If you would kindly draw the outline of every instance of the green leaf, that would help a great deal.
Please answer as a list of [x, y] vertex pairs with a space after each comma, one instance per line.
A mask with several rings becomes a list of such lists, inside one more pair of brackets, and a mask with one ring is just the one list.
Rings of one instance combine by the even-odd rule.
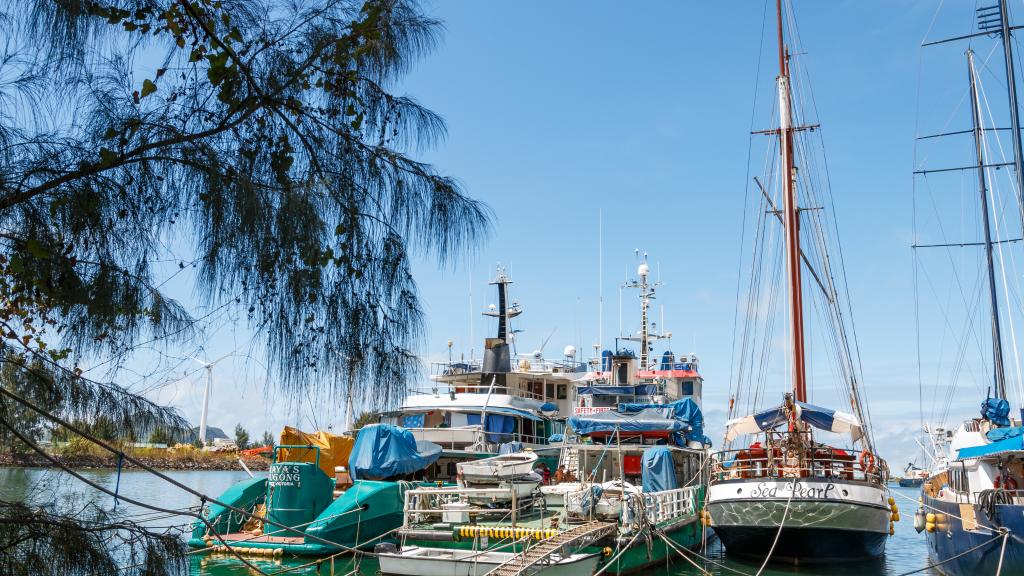
[[141, 97], [145, 97], [157, 91], [157, 86], [151, 80], [147, 79], [143, 82], [142, 89], [140, 95]]
[[47, 259], [50, 255], [48, 251], [35, 239], [29, 239], [26, 243], [26, 248], [36, 259]]

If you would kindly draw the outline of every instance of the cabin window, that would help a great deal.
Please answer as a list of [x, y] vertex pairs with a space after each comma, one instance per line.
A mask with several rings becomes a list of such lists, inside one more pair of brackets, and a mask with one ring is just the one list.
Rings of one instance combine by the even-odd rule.
[[448, 462], [446, 468], [448, 477], [453, 477], [457, 476], [457, 466], [455, 462]]
[[687, 380], [682, 382], [682, 395], [687, 396], [692, 396], [694, 392], [694, 384], [692, 380]]
[[555, 398], [555, 385], [552, 383], [547, 383], [546, 386], [546, 391], [545, 398], [550, 399]]
[[559, 384], [557, 387], [557, 399], [562, 400], [567, 398], [567, 386], [564, 384]]
[[617, 384], [628, 384], [628, 367], [626, 363], [619, 363], [617, 367]]

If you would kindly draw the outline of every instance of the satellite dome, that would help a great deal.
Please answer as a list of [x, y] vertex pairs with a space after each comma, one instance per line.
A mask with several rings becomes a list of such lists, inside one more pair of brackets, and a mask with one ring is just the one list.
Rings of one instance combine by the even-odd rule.
[[576, 353], [576, 349], [573, 345], [568, 345], [564, 348], [563, 352], [564, 356], [569, 357], [575, 357]]
[[489, 310], [492, 311], [496, 310], [496, 305], [494, 304], [490, 304], [488, 307]]
[[643, 277], [646, 277], [649, 273], [649, 266], [645, 263], [641, 264], [638, 268], [638, 274]]

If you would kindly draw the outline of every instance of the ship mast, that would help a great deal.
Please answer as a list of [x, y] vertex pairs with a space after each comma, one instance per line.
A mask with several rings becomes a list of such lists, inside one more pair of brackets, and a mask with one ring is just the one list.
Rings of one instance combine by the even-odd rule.
[[1006, 388], [996, 281], [994, 268], [993, 245], [990, 228], [989, 204], [985, 171], [985, 159], [983, 145], [983, 130], [980, 103], [974, 64], [974, 52], [968, 49], [967, 56], [972, 106], [972, 126], [976, 152], [978, 181], [983, 228], [991, 311], [991, 324], [993, 356], [993, 373], [996, 396], [1000, 399], [1006, 400]]
[[[1012, 138], [1014, 153], [1014, 159], [1018, 205], [1021, 212], [1022, 222], [1024, 222], [1024, 167], [1022, 167], [1022, 147], [1020, 129], [1019, 110], [1017, 100], [1014, 63], [1009, 13], [1005, 0], [1000, 0], [998, 6], [1000, 13], [999, 27], [1001, 32], [1007, 83], [1008, 102], [1010, 110]], [[1005, 399], [1005, 393], [1000, 397]]]
[[806, 384], [801, 271], [800, 262], [799, 219], [796, 190], [796, 169], [793, 156], [793, 140], [792, 109], [788, 61], [789, 57], [784, 38], [782, 0], [777, 0], [779, 74], [777, 78], [780, 118], [779, 131], [783, 196], [783, 220], [785, 232], [785, 256], [789, 291], [790, 331], [792, 354], [792, 372], [794, 399], [802, 403], [807, 401]]

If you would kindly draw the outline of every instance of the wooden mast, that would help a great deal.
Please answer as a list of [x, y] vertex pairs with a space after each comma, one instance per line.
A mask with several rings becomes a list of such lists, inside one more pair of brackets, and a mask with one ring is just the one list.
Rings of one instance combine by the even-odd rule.
[[799, 230], [799, 212], [796, 193], [796, 171], [793, 155], [793, 136], [792, 113], [788, 61], [788, 53], [784, 40], [782, 0], [777, 0], [779, 74], [777, 81], [780, 115], [779, 131], [783, 192], [783, 217], [785, 232], [785, 251], [788, 285], [792, 358], [792, 371], [794, 400], [802, 402], [807, 402], [806, 385], [804, 335]]
[[989, 204], [985, 171], [985, 160], [983, 144], [983, 130], [980, 104], [972, 50], [968, 50], [967, 55], [972, 105], [972, 122], [976, 152], [978, 180], [983, 228], [991, 312], [991, 331], [993, 354], [993, 373], [996, 397], [1005, 400], [1006, 396], [1005, 373], [1003, 359], [997, 288], [994, 267], [993, 244], [990, 228]]

